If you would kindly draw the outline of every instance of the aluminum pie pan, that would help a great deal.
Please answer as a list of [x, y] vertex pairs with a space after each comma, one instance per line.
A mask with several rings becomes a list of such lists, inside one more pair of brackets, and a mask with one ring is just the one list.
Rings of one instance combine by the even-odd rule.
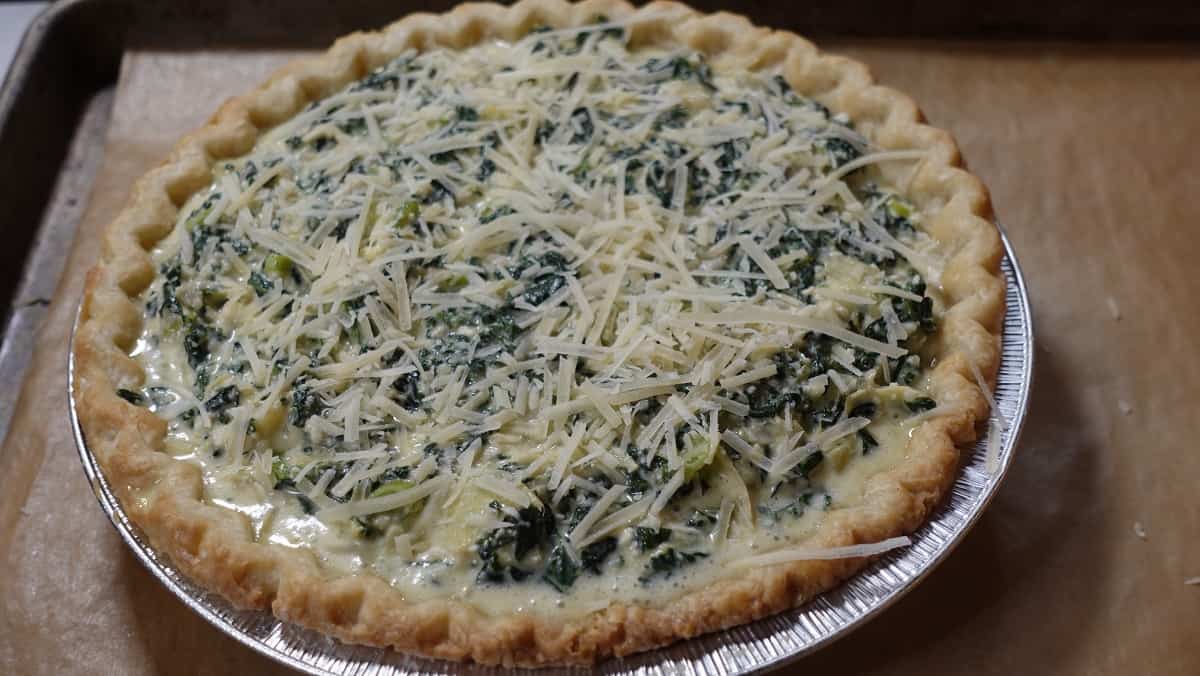
[[[1006, 279], [1006, 308], [995, 396], [1000, 422], [993, 411], [982, 435], [971, 448], [963, 450], [958, 474], [945, 499], [912, 537], [912, 545], [883, 554], [845, 582], [793, 610], [719, 632], [707, 634], [644, 653], [609, 659], [589, 668], [546, 668], [537, 673], [593, 673], [617, 675], [738, 674], [763, 671], [790, 663], [850, 633], [900, 599], [951, 553], [978, 519], [1008, 473], [1025, 419], [1032, 384], [1034, 351], [1030, 305], [1024, 279], [1008, 238], [1000, 231], [1006, 254], [1000, 266]], [[314, 631], [279, 620], [267, 611], [243, 610], [189, 580], [165, 556], [153, 550], [142, 532], [126, 515], [89, 448], [79, 422], [74, 397], [74, 346], [68, 354], [68, 399], [71, 424], [82, 466], [100, 505], [138, 560], [182, 602], [230, 637], [261, 654], [304, 673], [322, 676], [403, 676], [419, 674], [500, 674], [507, 669], [411, 656], [386, 649], [347, 644]], [[989, 435], [1000, 433], [999, 455], [990, 473], [988, 467]]]

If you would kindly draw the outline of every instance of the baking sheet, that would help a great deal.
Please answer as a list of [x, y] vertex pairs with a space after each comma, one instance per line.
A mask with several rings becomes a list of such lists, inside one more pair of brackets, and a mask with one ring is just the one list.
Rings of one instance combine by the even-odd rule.
[[[912, 594], [854, 635], [796, 664], [796, 670], [835, 670], [853, 673], [1135, 673], [1200, 673], [1200, 587], [1184, 586], [1184, 578], [1200, 575], [1200, 507], [1195, 488], [1200, 472], [1200, 421], [1192, 404], [1200, 393], [1200, 359], [1193, 348], [1200, 277], [1192, 270], [1200, 249], [1193, 204], [1200, 185], [1189, 140], [1200, 138], [1200, 89], [1200, 50], [1029, 45], [857, 44], [835, 46], [874, 65], [880, 78], [915, 95], [934, 121], [955, 131], [973, 168], [988, 181], [1028, 277], [1038, 331], [1036, 387], [1020, 455], [998, 498], [957, 552]], [[107, 152], [61, 286], [52, 303], [0, 462], [0, 609], [0, 673], [286, 673], [208, 626], [149, 576], [107, 524], [79, 470], [66, 420], [65, 348], [75, 302], [103, 226], [119, 208], [132, 178], [154, 165], [178, 135], [202, 122], [222, 98], [248, 88], [288, 55], [279, 53], [139, 53], [128, 55], [116, 95]], [[1115, 299], [1121, 320], [1110, 315], [1107, 297]], [[1142, 522], [1148, 539], [1135, 536], [1133, 522]]]

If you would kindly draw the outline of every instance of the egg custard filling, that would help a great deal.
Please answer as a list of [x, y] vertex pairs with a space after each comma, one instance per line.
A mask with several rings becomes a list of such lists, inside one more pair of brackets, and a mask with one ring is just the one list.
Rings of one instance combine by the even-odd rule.
[[682, 594], [736, 568], [787, 559], [832, 513], [859, 505], [869, 478], [905, 462], [910, 431], [930, 412], [928, 343], [937, 332], [945, 303], [936, 286], [943, 257], [913, 204], [877, 170], [881, 163], [917, 165], [921, 151], [879, 152], [842, 116], [793, 91], [778, 73], [719, 69], [692, 49], [630, 48], [620, 25], [602, 23], [465, 48], [406, 53], [263, 135], [249, 154], [215, 166], [211, 187], [196, 193], [152, 253], [160, 275], [140, 296], [145, 322], [134, 355], [147, 375], [143, 388], [118, 393], [168, 421], [167, 453], [202, 469], [206, 501], [246, 515], [256, 541], [309, 550], [332, 571], [380, 575], [409, 599], [454, 598], [493, 613], [587, 613], [615, 602], [636, 604]]

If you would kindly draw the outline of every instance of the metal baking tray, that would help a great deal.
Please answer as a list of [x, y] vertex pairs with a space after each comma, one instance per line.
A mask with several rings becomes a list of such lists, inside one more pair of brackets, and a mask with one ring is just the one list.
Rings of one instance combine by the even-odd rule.
[[[1008, 239], [1003, 237], [1006, 255], [1001, 264], [1008, 283], [1001, 358], [996, 390], [996, 406], [980, 440], [963, 453], [957, 477], [946, 499], [913, 537], [913, 545], [881, 556], [852, 578], [797, 609], [742, 626], [680, 642], [661, 649], [597, 664], [589, 673], [648, 675], [690, 673], [734, 674], [760, 671], [787, 664], [851, 632], [898, 600], [946, 558], [968, 532], [997, 491], [1012, 462], [1026, 413], [1032, 381], [1034, 352], [1030, 307], [1024, 280]], [[83, 468], [101, 505], [123, 539], [152, 574], [187, 605], [227, 635], [266, 656], [312, 675], [398, 676], [412, 674], [499, 674], [501, 669], [414, 657], [383, 649], [349, 645], [277, 619], [268, 612], [239, 610], [221, 597], [196, 586], [166, 558], [153, 550], [137, 527], [125, 515], [89, 448], [77, 417], [74, 398], [69, 396], [71, 422]], [[998, 458], [989, 472], [988, 435], [1000, 434]], [[74, 364], [73, 349], [68, 364], [68, 392], [73, 392]], [[571, 673], [580, 669], [549, 669], [545, 673]]]

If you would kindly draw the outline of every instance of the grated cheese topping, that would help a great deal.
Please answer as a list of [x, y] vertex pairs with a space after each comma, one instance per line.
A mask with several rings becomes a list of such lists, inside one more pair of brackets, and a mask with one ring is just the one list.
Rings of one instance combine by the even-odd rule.
[[604, 23], [454, 51], [409, 52], [265, 134], [250, 154], [214, 168], [213, 184], [185, 206], [175, 230], [154, 252], [161, 274], [144, 296], [146, 325], [136, 353], [149, 377], [137, 398], [170, 421], [169, 446], [202, 465], [213, 501], [266, 503], [275, 512], [258, 529], [273, 543], [312, 547], [335, 568], [371, 568], [419, 595], [431, 578], [469, 579], [482, 588], [534, 584], [564, 596], [597, 580], [630, 578], [643, 591], [729, 560], [748, 565], [885, 551], [871, 545], [821, 553], [798, 547], [747, 557], [757, 541], [800, 545], [828, 511], [854, 505], [864, 478], [902, 460], [905, 427], [937, 405], [924, 392], [923, 343], [936, 332], [942, 301], [935, 285], [939, 254], [917, 208], [882, 181], [877, 165], [921, 162], [920, 151], [877, 152], [845, 118], [798, 94], [777, 73], [725, 72], [688, 50], [629, 50], [622, 25]]

